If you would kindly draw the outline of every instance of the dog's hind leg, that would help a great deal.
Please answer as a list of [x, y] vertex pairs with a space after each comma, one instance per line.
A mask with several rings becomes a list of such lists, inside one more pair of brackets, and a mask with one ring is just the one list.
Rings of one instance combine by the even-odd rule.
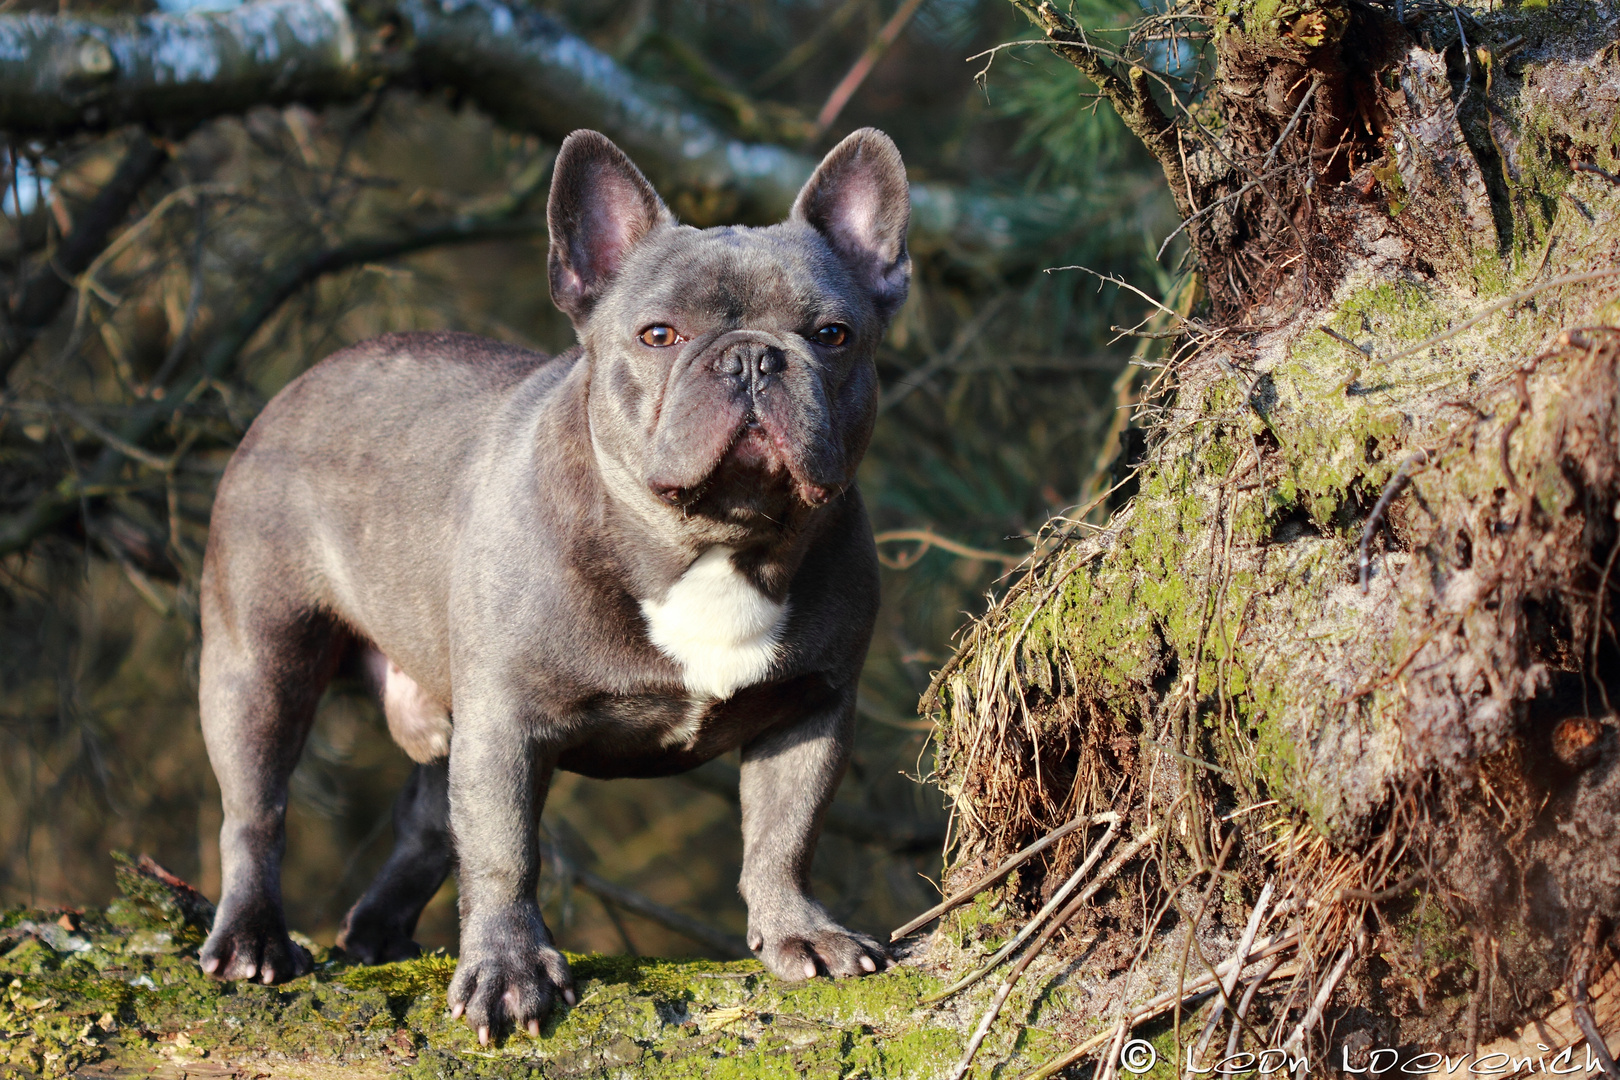
[[212, 930], [199, 955], [202, 968], [218, 978], [281, 982], [310, 971], [309, 954], [289, 939], [282, 905], [280, 874], [284, 846], [288, 782], [299, 757], [319, 700], [348, 636], [330, 616], [280, 605], [249, 607], [222, 595], [219, 581], [204, 580], [203, 645], [200, 669], [200, 700], [203, 735], [221, 789], [224, 817], [221, 833], [222, 895]]
[[450, 872], [455, 858], [449, 825], [448, 762], [443, 760], [416, 765], [393, 807], [394, 849], [370, 887], [346, 915], [336, 943], [348, 953], [367, 964], [392, 962], [417, 956], [421, 949], [412, 939], [419, 916]]

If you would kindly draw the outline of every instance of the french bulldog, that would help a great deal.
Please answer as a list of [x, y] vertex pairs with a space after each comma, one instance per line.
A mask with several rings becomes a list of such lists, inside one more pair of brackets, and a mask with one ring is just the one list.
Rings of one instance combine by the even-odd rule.
[[855, 477], [876, 419], [875, 349], [909, 289], [908, 190], [900, 154], [886, 134], [866, 128], [834, 147], [802, 188], [787, 220], [767, 228], [682, 226], [630, 160], [600, 133], [575, 131], [557, 155], [548, 206], [550, 295], [575, 326], [579, 345], [555, 357], [460, 333], [393, 334], [337, 352], [292, 382], [265, 407], [230, 462], [217, 493], [202, 582], [201, 722], [223, 798], [222, 900], [199, 962], [214, 977], [279, 982], [310, 971], [310, 956], [288, 938], [279, 885], [288, 785], [327, 680], [355, 657], [377, 680], [390, 733], [418, 763], [394, 807], [396, 845], [378, 877], [346, 916], [338, 943], [367, 963], [410, 957], [418, 915], [454, 866], [459, 874], [460, 954], [448, 1001], [485, 1041], [508, 1024], [535, 1031], [559, 999], [574, 1002], [571, 974], [537, 907], [538, 821], [554, 769], [607, 778], [674, 774], [739, 748], [747, 941], [764, 965], [784, 980], [872, 973], [888, 962], [878, 941], [840, 926], [811, 895], [807, 878], [821, 822], [851, 754], [857, 682], [879, 604], [876, 552]]

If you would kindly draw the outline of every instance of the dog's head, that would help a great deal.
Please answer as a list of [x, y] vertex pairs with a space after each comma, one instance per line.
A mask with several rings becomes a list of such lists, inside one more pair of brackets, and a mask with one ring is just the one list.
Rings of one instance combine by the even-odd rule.
[[673, 515], [740, 539], [751, 533], [794, 526], [849, 487], [870, 439], [878, 399], [873, 353], [907, 291], [910, 267], [905, 243], [910, 201], [901, 156], [886, 134], [867, 128], [848, 137], [829, 153], [798, 195], [789, 220], [773, 226], [700, 229], [678, 225], [642, 174], [614, 144], [597, 132], [577, 131], [564, 142], [556, 163], [548, 210], [551, 296], [575, 325], [591, 367], [590, 422], [597, 461], [616, 494], [642, 503], [644, 512]]

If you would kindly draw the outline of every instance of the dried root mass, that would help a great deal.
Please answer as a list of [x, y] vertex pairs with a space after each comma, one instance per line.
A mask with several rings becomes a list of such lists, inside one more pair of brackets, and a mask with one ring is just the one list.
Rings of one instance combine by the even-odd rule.
[[[1619, 9], [1601, 3], [1547, 11], [1308, 3], [1293, 22], [1243, 23], [1260, 5], [1228, 4], [1208, 16], [1217, 47], [1215, 114], [1179, 116], [1191, 242], [1210, 305], [1193, 313], [1135, 413], [1148, 441], [1130, 501], [1089, 533], [1064, 523], [966, 639], [924, 700], [941, 719], [939, 778], [955, 799], [953, 881], [959, 886], [1078, 814], [1120, 813], [1126, 835], [1157, 837], [1105, 884], [1052, 948], [1091, 992], [1071, 1022], [1106, 1076], [1127, 1031], [1169, 1009], [1180, 1054], [1288, 1047], [1310, 1055], [1400, 1045], [1474, 1052], [1567, 1004], [1608, 965], [1608, 937], [1620, 924], [1620, 618], [1620, 188], [1605, 178], [1620, 158], [1613, 120], [1620, 97]], [[1043, 849], [1002, 894], [1007, 919], [1028, 918], [1073, 874], [1088, 849], [1083, 829]], [[1267, 961], [1235, 959], [1256, 938], [1291, 944]], [[1185, 989], [1201, 977], [1217, 1002], [1194, 1017]], [[1287, 69], [1297, 78], [1245, 87], [1244, 73]], [[1073, 53], [1079, 38], [1049, 18], [1048, 36]], [[1240, 977], [1216, 983], [1209, 970], [1225, 960]]]

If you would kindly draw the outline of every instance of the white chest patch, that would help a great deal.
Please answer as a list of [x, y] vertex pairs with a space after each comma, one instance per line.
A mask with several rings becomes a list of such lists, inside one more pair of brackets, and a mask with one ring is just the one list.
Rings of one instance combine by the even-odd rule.
[[725, 700], [736, 690], [761, 680], [776, 658], [787, 615], [787, 604], [773, 602], [756, 588], [731, 564], [731, 549], [717, 546], [703, 553], [671, 588], [661, 601], [643, 600], [641, 604], [651, 642], [667, 657], [681, 666], [687, 691], [697, 695]]

